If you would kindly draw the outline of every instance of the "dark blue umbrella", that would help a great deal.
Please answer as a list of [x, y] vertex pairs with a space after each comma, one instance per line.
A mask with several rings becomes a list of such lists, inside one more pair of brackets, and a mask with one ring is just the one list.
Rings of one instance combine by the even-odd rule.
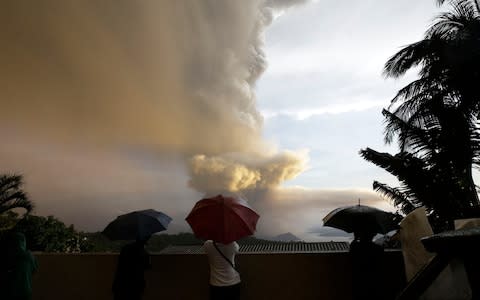
[[126, 214], [118, 216], [115, 220], [109, 223], [102, 233], [110, 239], [113, 240], [124, 240], [147, 239], [154, 233], [166, 230], [172, 219], [167, 215], [161, 212], [151, 209], [136, 211]]

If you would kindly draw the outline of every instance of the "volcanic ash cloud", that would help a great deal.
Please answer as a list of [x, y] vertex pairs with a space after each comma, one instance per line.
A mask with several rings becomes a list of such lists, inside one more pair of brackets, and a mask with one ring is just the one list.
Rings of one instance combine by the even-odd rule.
[[[261, 136], [263, 119], [256, 107], [254, 85], [266, 66], [262, 34], [273, 18], [275, 11], [283, 10], [305, 1], [262, 1], [258, 0], [224, 1], [211, 0], [193, 1], [128, 1], [124, 0], [84, 1], [59, 0], [27, 1], [18, 0], [0, 2], [0, 41], [2, 45], [0, 80], [0, 125], [8, 142], [8, 136], [13, 135], [17, 141], [23, 139], [31, 144], [29, 155], [34, 160], [54, 152], [38, 153], [34, 141], [57, 146], [67, 152], [69, 147], [99, 149], [104, 153], [138, 148], [151, 153], [180, 153], [190, 168], [191, 186], [202, 191], [225, 188], [231, 191], [274, 186], [297, 175], [304, 167], [304, 156], [288, 152], [264, 151], [272, 148]], [[21, 171], [23, 162], [19, 161], [15, 165]], [[60, 168], [55, 163], [49, 168]], [[214, 185], [216, 179], [220, 184]]]
[[238, 192], [259, 189], [267, 189], [275, 187], [284, 181], [295, 177], [305, 169], [306, 154], [285, 151], [265, 157], [257, 155], [233, 154], [211, 157], [203, 155], [196, 155], [190, 161], [190, 186], [200, 191], [206, 192], [208, 194], [225, 191], [230, 192]]

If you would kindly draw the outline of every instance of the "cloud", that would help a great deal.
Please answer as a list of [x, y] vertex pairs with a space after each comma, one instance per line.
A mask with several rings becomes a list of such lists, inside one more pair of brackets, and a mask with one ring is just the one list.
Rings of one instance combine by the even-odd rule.
[[[41, 3], [7, 2], [2, 4], [2, 34], [4, 50], [0, 60], [3, 67], [0, 78], [2, 113], [2, 125], [56, 141], [71, 143], [84, 143], [114, 146], [129, 144], [189, 153], [206, 152], [242, 151], [262, 142], [259, 137], [262, 119], [255, 106], [255, 98], [251, 86], [265, 66], [263, 54], [251, 50], [260, 29], [255, 28], [257, 17], [257, 1], [229, 2], [206, 1], [177, 4], [154, 1], [137, 3], [133, 1], [61, 1], [49, 0]], [[218, 143], [218, 138], [229, 142]]]
[[[26, 176], [27, 189], [37, 206], [37, 213], [57, 215], [68, 223], [74, 223], [82, 229], [98, 230], [117, 215], [131, 210], [151, 207], [164, 211], [174, 217], [173, 230], [184, 230], [188, 228], [183, 219], [195, 202], [203, 196], [199, 191], [210, 193], [225, 189], [245, 194], [260, 215], [259, 234], [291, 232], [296, 234], [320, 222], [322, 215], [337, 206], [357, 199], [377, 199], [372, 192], [361, 190], [314, 190], [275, 187], [301, 173], [306, 163], [306, 153], [278, 149], [263, 138], [262, 133], [264, 120], [257, 106], [255, 86], [267, 65], [263, 37], [264, 30], [280, 12], [306, 1], [223, 1], [207, 0], [182, 2], [109, 0], [101, 1], [45, 0], [41, 2], [19, 1], [0, 1], [0, 41], [2, 45], [0, 80], [0, 125], [3, 144], [0, 150], [0, 162], [4, 170], [21, 172]], [[285, 81], [275, 83], [275, 90], [281, 94], [289, 83]], [[297, 100], [303, 96], [295, 90], [290, 98]], [[311, 34], [312, 24], [307, 24], [304, 34]], [[304, 25], [314, 18], [303, 18]]]
[[139, 156], [132, 159], [131, 154], [74, 146], [58, 145], [36, 141], [31, 142], [20, 139], [2, 146], [0, 150], [0, 163], [3, 172], [13, 172], [23, 174], [25, 179], [25, 189], [35, 205], [35, 215], [54, 215], [68, 224], [72, 223], [82, 230], [97, 231], [102, 229], [118, 215], [135, 210], [150, 208], [156, 209], [175, 217], [170, 227], [175, 231], [179, 230], [186, 231], [188, 227], [183, 220], [188, 211], [201, 196], [198, 192], [185, 187], [189, 175], [182, 169], [183, 157], [174, 154], [154, 155], [155, 159]]
[[289, 109], [273, 111], [266, 110], [262, 111], [263, 116], [267, 119], [279, 116], [287, 116], [292, 117], [297, 120], [305, 120], [311, 117], [326, 114], [340, 114], [348, 112], [357, 112], [367, 110], [373, 108], [377, 108], [381, 109], [385, 102], [367, 101], [360, 101], [358, 102], [335, 105], [327, 105], [323, 107], [318, 108], [300, 109]]
[[299, 187], [290, 187], [286, 188], [281, 188], [271, 189], [267, 191], [251, 193], [247, 195], [253, 208], [261, 215], [258, 226], [258, 236], [274, 236], [286, 232], [290, 232], [304, 239], [311, 239], [315, 237], [314, 230], [319, 226], [323, 225], [322, 218], [335, 208], [342, 206], [354, 205], [358, 203], [359, 198], [362, 204], [376, 207], [385, 210], [392, 211], [393, 207], [372, 190], [362, 189], [310, 189]]
[[4, 47], [0, 62], [3, 67], [0, 76], [1, 126], [12, 129], [25, 135], [40, 137], [52, 142], [109, 147], [135, 146], [148, 148], [154, 151], [171, 151], [188, 155], [219, 155], [232, 152], [248, 152], [270, 162], [270, 158], [256, 154], [272, 148], [261, 137], [263, 119], [256, 107], [254, 84], [266, 67], [262, 36], [265, 26], [270, 25], [269, 15], [272, 10], [288, 7], [303, 1], [220, 1], [206, 0], [178, 4], [162, 1], [135, 2], [131, 1], [68, 1], [48, 0], [41, 3], [8, 2], [2, 4], [0, 16], [2, 20], [1, 34]]
[[196, 189], [210, 194], [223, 191], [236, 192], [247, 190], [272, 188], [277, 186], [284, 181], [294, 178], [305, 169], [306, 153], [302, 154], [286, 151], [265, 157], [254, 156], [237, 153], [214, 157], [207, 157], [203, 155], [196, 155], [190, 161], [190, 185]]
[[[253, 183], [234, 183], [234, 189], [274, 186], [302, 171], [305, 155], [277, 149], [262, 137], [263, 119], [256, 106], [255, 83], [266, 67], [262, 32], [272, 21], [274, 12], [304, 1], [222, 1], [208, 0], [183, 2], [110, 0], [99, 1], [49, 0], [34, 2], [20, 0], [0, 2], [0, 40], [2, 47], [0, 58], [0, 125], [3, 144], [0, 158], [4, 170], [22, 172], [39, 214], [53, 213], [89, 228], [100, 226], [118, 213], [147, 206], [162, 208], [180, 216], [200, 197], [198, 192], [188, 188], [189, 176], [202, 175], [201, 179], [192, 177], [190, 182], [197, 190], [231, 187], [227, 182], [214, 187], [208, 179], [226, 177], [231, 170], [258, 173], [259, 179]], [[222, 164], [223, 171], [212, 170], [205, 162]]]
[[389, 1], [351, 2], [342, 2], [331, 0], [323, 0], [316, 3], [310, 3], [292, 10], [284, 17], [277, 20], [266, 31], [267, 44], [265, 48], [270, 66], [260, 80], [258, 86], [259, 109], [270, 113], [292, 111], [298, 116], [305, 116], [304, 110], [325, 110], [339, 112], [338, 105], [347, 108], [355, 103], [376, 103], [380, 106], [387, 106], [397, 90], [416, 78], [416, 72], [400, 80], [385, 80], [381, 74], [383, 66], [387, 59], [403, 46], [421, 38], [426, 27], [439, 9], [433, 1], [411, 1], [393, 2]]

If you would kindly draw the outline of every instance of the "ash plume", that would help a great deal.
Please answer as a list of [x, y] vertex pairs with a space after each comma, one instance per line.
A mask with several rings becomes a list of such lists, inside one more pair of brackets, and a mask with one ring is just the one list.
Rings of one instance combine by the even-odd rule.
[[[153, 183], [155, 178], [144, 160], [165, 162], [170, 154], [175, 153], [175, 168], [180, 173], [179, 178], [190, 176], [190, 185], [199, 191], [227, 188], [233, 190], [272, 187], [297, 175], [305, 166], [305, 155], [275, 150], [261, 135], [263, 119], [256, 107], [255, 84], [267, 66], [263, 45], [263, 31], [272, 21], [274, 12], [299, 4], [305, 1], [263, 1], [259, 0], [227, 1], [205, 0], [200, 1], [64, 0], [30, 1], [26, 0], [0, 1], [0, 42], [2, 46], [0, 57], [0, 127], [4, 144], [0, 159], [10, 170], [25, 173], [33, 196], [49, 197], [48, 206], [73, 212], [74, 208], [68, 204], [85, 199], [82, 194], [86, 187], [72, 184], [63, 169], [80, 161], [96, 170], [95, 165], [101, 166], [101, 173], [84, 171], [74, 174], [77, 182], [102, 182], [101, 174], [109, 174], [109, 186], [122, 186], [135, 192], [138, 187], [134, 179], [148, 177], [149, 186], [142, 187], [142, 194], [151, 199], [162, 193]], [[107, 193], [97, 188], [95, 196], [89, 195], [90, 203], [102, 203], [102, 209], [107, 211], [120, 192], [113, 190]], [[120, 161], [133, 159], [134, 163], [126, 163], [134, 178], [123, 181], [115, 177]], [[63, 174], [47, 182], [42, 174]], [[230, 174], [229, 170], [246, 173], [237, 179]], [[58, 190], [69, 195], [69, 200], [55, 194]], [[39, 202], [38, 209], [48, 213], [47, 206]], [[156, 176], [163, 171], [161, 166], [156, 166]], [[211, 170], [213, 165], [221, 165], [221, 169]], [[183, 185], [187, 190], [188, 181], [186, 177]]]
[[211, 157], [207, 157], [204, 155], [196, 155], [190, 161], [190, 186], [200, 191], [211, 193], [223, 191], [232, 192], [238, 192], [259, 189], [263, 190], [276, 187], [284, 181], [295, 177], [304, 170], [306, 158], [304, 154], [285, 151], [266, 157], [260, 157], [257, 155], [248, 155], [234, 154]]

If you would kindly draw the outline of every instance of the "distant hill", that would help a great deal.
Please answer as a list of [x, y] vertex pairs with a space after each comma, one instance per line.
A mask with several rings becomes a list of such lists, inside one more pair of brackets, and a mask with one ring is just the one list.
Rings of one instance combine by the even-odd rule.
[[301, 239], [293, 234], [289, 232], [282, 234], [276, 236], [272, 238], [272, 240], [277, 241], [289, 242], [296, 241], [301, 241]]
[[272, 237], [268, 237], [262, 236], [262, 239], [271, 242], [295, 242], [302, 241], [302, 239], [301, 239], [295, 235], [289, 232]]
[[319, 226], [321, 227], [311, 228], [310, 233], [314, 234], [319, 237], [341, 237], [348, 238], [353, 237], [353, 234], [345, 232], [345, 231], [338, 229], [326, 226]]

